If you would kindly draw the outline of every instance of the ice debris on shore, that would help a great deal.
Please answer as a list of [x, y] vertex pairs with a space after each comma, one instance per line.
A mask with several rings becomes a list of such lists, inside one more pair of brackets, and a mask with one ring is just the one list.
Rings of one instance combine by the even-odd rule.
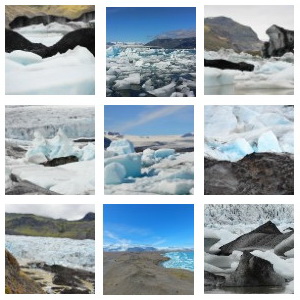
[[255, 152], [271, 152], [280, 153], [285, 152], [290, 153], [294, 153], [294, 110], [293, 106], [275, 106], [205, 106], [205, 156], [219, 160], [237, 161], [241, 159], [246, 155]]
[[105, 194], [189, 194], [193, 193], [194, 180], [193, 161], [193, 153], [176, 153], [174, 149], [162, 149], [154, 150], [147, 148], [141, 153], [136, 153], [133, 144], [125, 139], [113, 141], [105, 152], [104, 166]]
[[[236, 63], [243, 62], [255, 65], [255, 68], [253, 72], [244, 72], [236, 70], [222, 70], [214, 68], [206, 67], [204, 73], [204, 83], [205, 87], [219, 87], [222, 92], [226, 94], [234, 93], [234, 89], [241, 90], [252, 90], [255, 94], [257, 89], [262, 91], [265, 90], [272, 90], [273, 93], [275, 89], [294, 90], [294, 53], [287, 53], [279, 58], [271, 58], [267, 59], [242, 52], [241, 53], [237, 53], [230, 49], [222, 49], [217, 52], [213, 51], [205, 51], [204, 55], [205, 59], [225, 59]], [[230, 89], [230, 85], [235, 88]]]

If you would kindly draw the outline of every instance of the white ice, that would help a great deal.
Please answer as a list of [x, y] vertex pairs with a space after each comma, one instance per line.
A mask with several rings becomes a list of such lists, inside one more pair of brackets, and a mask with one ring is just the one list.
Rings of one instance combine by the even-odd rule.
[[6, 53], [6, 66], [5, 70], [6, 74], [5, 89], [6, 94], [22, 94], [35, 94], [39, 95], [48, 94], [77, 94], [86, 95], [95, 93], [95, 57], [84, 47], [77, 46], [77, 47], [62, 54], [57, 54], [51, 57], [39, 60], [35, 54], [24, 53], [24, 51], [14, 51], [10, 53]]

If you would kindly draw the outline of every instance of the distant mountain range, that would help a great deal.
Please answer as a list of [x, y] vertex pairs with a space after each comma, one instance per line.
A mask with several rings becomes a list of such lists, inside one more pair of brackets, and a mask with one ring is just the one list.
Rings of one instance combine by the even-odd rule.
[[217, 51], [222, 48], [228, 49], [232, 49], [238, 52], [245, 51], [259, 51], [262, 49], [263, 43], [258, 37], [251, 27], [243, 25], [227, 17], [221, 16], [222, 17], [204, 18], [204, 46], [205, 50], [213, 51]]
[[73, 238], [71, 239], [95, 239], [95, 214], [91, 212], [87, 214], [81, 219], [74, 221], [70, 221], [62, 219], [55, 219], [39, 216], [32, 214], [5, 213], [5, 233], [9, 235], [41, 236], [46, 237]]
[[195, 49], [196, 47], [196, 37], [191, 37], [187, 38], [172, 38], [156, 39], [144, 45], [147, 46], [152, 47], [156, 47], [168, 49]]
[[136, 246], [130, 245], [132, 246], [124, 245], [119, 245], [115, 244], [117, 245], [106, 245], [103, 247], [103, 251], [106, 252], [119, 252], [123, 251], [130, 252], [144, 252], [163, 251], [192, 251], [195, 249], [191, 248], [183, 248], [181, 247], [177, 248], [173, 247], [157, 248], [149, 246], [141, 246], [143, 245]]

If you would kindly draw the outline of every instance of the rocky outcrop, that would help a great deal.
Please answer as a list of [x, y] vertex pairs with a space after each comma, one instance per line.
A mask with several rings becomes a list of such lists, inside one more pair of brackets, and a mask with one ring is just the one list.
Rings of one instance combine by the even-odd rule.
[[95, 56], [95, 28], [83, 28], [67, 33], [62, 39], [52, 46], [48, 47], [42, 44], [38, 43], [33, 43], [28, 40], [19, 34], [10, 30], [5, 29], [5, 52], [9, 53], [15, 50], [21, 50], [31, 52], [36, 54], [44, 58], [50, 57], [55, 55], [60, 52], [61, 54], [73, 49], [77, 46], [85, 47]]
[[204, 66], [207, 67], [211, 67], [220, 69], [224, 70], [225, 69], [237, 70], [244, 71], [253, 71], [254, 69], [254, 65], [243, 62], [236, 63], [221, 59], [211, 60], [204, 59]]
[[95, 213], [90, 212], [86, 214], [80, 221], [95, 221]]
[[63, 24], [67, 23], [71, 21], [75, 22], [80, 21], [87, 23], [90, 21], [95, 19], [95, 11], [92, 11], [84, 13], [79, 17], [74, 19], [72, 19], [62, 16], [52, 15], [42, 15], [30, 17], [24, 16], [20, 16], [16, 17], [13, 21], [9, 23], [9, 27], [12, 29], [33, 25], [39, 24], [43, 24], [46, 25], [54, 22]]
[[278, 229], [275, 224], [269, 221], [268, 222], [260, 226], [254, 230], [237, 238], [237, 239], [220, 247], [219, 255], [230, 255], [234, 251], [238, 250], [239, 251], [245, 251], [243, 250], [251, 251], [259, 249], [260, 250], [266, 250], [273, 249], [279, 244], [293, 234], [293, 232], [281, 233]]
[[245, 26], [236, 22], [230, 18], [219, 16], [221, 17], [205, 18], [204, 21], [205, 28], [204, 31], [204, 46], [205, 50], [217, 51], [223, 48], [232, 49], [237, 52], [246, 51], [260, 51], [263, 44], [258, 38], [257, 34], [253, 31], [251, 27]]
[[229, 286], [236, 286], [240, 287], [253, 286], [281, 286], [285, 284], [285, 279], [274, 271], [273, 266], [270, 262], [261, 258], [257, 257], [253, 255], [248, 251], [244, 251], [237, 268], [230, 276], [224, 285]]
[[45, 293], [42, 289], [40, 285], [35, 282], [22, 273], [19, 264], [16, 259], [9, 251], [5, 250], [5, 293], [8, 294], [43, 294]]
[[146, 46], [158, 48], [171, 49], [195, 49], [196, 47], [196, 37], [191, 37], [189, 38], [175, 38], [177, 39], [172, 38], [156, 39], [144, 45]]
[[49, 160], [43, 163], [40, 163], [46, 167], [55, 167], [61, 165], [62, 165], [70, 163], [77, 162], [79, 161], [78, 157], [71, 155], [71, 156], [55, 158], [51, 160]]
[[206, 195], [278, 195], [294, 195], [294, 159], [292, 154], [282, 153], [253, 153], [236, 162], [220, 161], [205, 157], [204, 160], [204, 189]]
[[111, 144], [111, 140], [105, 137], [104, 138], [104, 149], [108, 148], [110, 145]]
[[294, 31], [285, 29], [276, 25], [272, 25], [271, 27], [267, 29], [266, 33], [267, 33], [269, 37], [269, 41], [264, 43], [263, 50], [262, 49], [263, 55], [264, 57], [268, 58], [273, 56], [277, 57], [281, 57], [282, 56], [286, 53], [290, 52], [294, 53]]

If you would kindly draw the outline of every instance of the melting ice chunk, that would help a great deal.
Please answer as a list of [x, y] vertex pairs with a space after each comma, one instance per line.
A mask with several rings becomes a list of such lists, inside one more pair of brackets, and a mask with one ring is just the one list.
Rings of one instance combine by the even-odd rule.
[[154, 154], [155, 157], [158, 158], [165, 158], [169, 156], [174, 154], [175, 152], [175, 150], [173, 149], [168, 149], [164, 148], [162, 149], [156, 150]]
[[258, 152], [282, 152], [282, 150], [280, 146], [276, 137], [272, 131], [269, 131], [264, 133], [259, 137], [258, 142]]
[[105, 167], [104, 174], [105, 180], [105, 184], [118, 184], [122, 183], [126, 175], [126, 171], [125, 167], [121, 164], [117, 162], [114, 162], [109, 164]]
[[118, 154], [119, 155], [127, 154], [135, 152], [133, 143], [128, 140], [124, 139], [120, 139], [122, 140], [118, 140], [112, 141], [110, 145], [107, 149], [107, 151], [110, 151]]

